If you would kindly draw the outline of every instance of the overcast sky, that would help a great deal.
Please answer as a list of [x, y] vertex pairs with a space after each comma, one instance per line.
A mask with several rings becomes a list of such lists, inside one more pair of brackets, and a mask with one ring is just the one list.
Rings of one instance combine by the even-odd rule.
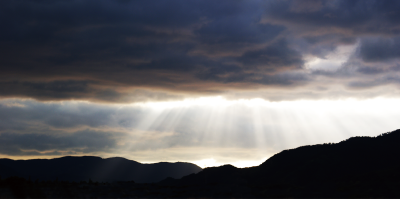
[[354, 135], [375, 135], [396, 129], [396, 103], [400, 96], [400, 1], [349, 0], [259, 1], [255, 0], [187, 1], [155, 1], [104, 0], [68, 1], [21, 0], [17, 1], [0, 1], [0, 155], [13, 158], [52, 157], [71, 155], [123, 156], [141, 162], [176, 161], [231, 163], [242, 161], [249, 165], [260, 162], [282, 149], [324, 142], [336, 142]]

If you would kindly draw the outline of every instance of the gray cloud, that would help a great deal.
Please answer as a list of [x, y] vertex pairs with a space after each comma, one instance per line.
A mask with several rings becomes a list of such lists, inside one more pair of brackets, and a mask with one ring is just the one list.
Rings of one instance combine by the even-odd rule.
[[247, 68], [255, 67], [261, 69], [260, 71], [265, 70], [270, 72], [279, 71], [285, 71], [285, 68], [297, 69], [302, 67], [303, 63], [300, 53], [290, 49], [285, 41], [281, 40], [281, 41], [275, 43], [261, 50], [249, 51], [243, 54], [238, 60], [243, 63], [243, 65]]
[[[0, 33], [2, 82], [1, 83], [1, 96], [30, 97], [42, 100], [83, 99], [106, 101], [135, 101], [128, 97], [134, 89], [142, 88], [196, 93], [233, 87], [229, 83], [243, 84], [247, 87], [251, 85], [270, 85], [269, 81], [258, 81], [254, 79], [254, 74], [273, 80], [271, 72], [275, 71], [279, 72], [301, 67], [301, 56], [287, 45], [281, 42], [269, 44], [285, 30], [285, 26], [259, 23], [264, 11], [264, 3], [256, 1], [225, 1], [216, 3], [212, 1], [173, 1], [167, 2], [105, 1], [57, 1], [49, 2], [39, 1], [1, 2], [2, 21], [0, 23], [4, 32]], [[210, 49], [218, 49], [217, 56], [210, 55]], [[267, 46], [261, 50], [257, 50], [260, 44]], [[280, 85], [280, 81], [271, 84]], [[263, 69], [268, 68], [268, 75]]]
[[277, 1], [271, 2], [266, 8], [267, 10], [264, 14], [265, 21], [288, 24], [293, 26], [288, 26], [303, 31], [318, 31], [323, 32], [323, 29], [330, 31], [330, 35], [335, 29], [339, 32], [343, 30], [348, 30], [350, 34], [373, 34], [398, 35], [400, 30], [398, 26], [398, 20], [400, 16], [397, 11], [400, 6], [399, 2], [368, 0], [354, 0], [324, 1], [317, 0], [313, 1], [306, 1], [301, 3], [294, 1]]
[[395, 75], [384, 75], [386, 76], [378, 77], [373, 79], [361, 81], [355, 81], [349, 82], [348, 86], [351, 88], [358, 89], [366, 89], [374, 87], [379, 86], [390, 84], [399, 84], [400, 82], [400, 77]]
[[88, 153], [94, 153], [98, 152], [111, 151], [117, 146], [115, 137], [118, 134], [114, 133], [98, 132], [87, 130], [85, 131], [80, 131], [73, 134], [65, 135], [47, 135], [35, 133], [27, 134], [1, 133], [0, 142], [0, 153], [4, 155], [16, 156], [43, 155], [66, 155]]
[[396, 37], [397, 38], [384, 38], [368, 39], [362, 40], [360, 48], [360, 55], [364, 62], [376, 62], [385, 61], [397, 58], [400, 58], [400, 38]]
[[[376, 49], [368, 47], [372, 45], [368, 39], [361, 42], [363, 59], [371, 61], [380, 58], [384, 59], [395, 56], [395, 52], [389, 50], [394, 45], [389, 42], [391, 37], [397, 37], [400, 33], [400, 27], [398, 21], [400, 17], [397, 11], [400, 7], [400, 3], [391, 1], [359, 0], [347, 0], [331, 1], [312, 0], [303, 2], [291, 1], [273, 1], [269, 3], [263, 17], [263, 22], [268, 23], [283, 25], [289, 30], [290, 37], [297, 41], [297, 43], [303, 54], [311, 54], [316, 56], [323, 57], [330, 52], [334, 51], [338, 46], [343, 45], [353, 44], [357, 42], [357, 38], [379, 37], [386, 38], [379, 41], [375, 40], [374, 44], [379, 43]], [[372, 53], [379, 48], [386, 48], [377, 54]], [[302, 44], [301, 40], [305, 41]]]
[[[69, 99], [108, 102], [129, 102], [180, 99], [189, 96], [214, 95], [223, 95], [227, 91], [279, 88], [283, 91], [320, 83], [318, 77], [324, 76], [340, 80], [351, 79], [341, 82], [343, 86], [351, 85], [350, 82], [363, 82], [364, 75], [388, 73], [394, 69], [387, 65], [394, 65], [400, 54], [397, 49], [400, 30], [398, 11], [400, 3], [390, 1], [358, 0], [321, 1], [317, 0], [303, 1], [189, 1], [155, 1], [151, 2], [129, 1], [39, 1], [5, 1], [0, 3], [0, 25], [3, 30], [0, 34], [0, 97], [26, 97], [41, 100], [64, 100]], [[348, 64], [344, 63], [338, 72], [315, 72], [305, 67], [311, 57], [326, 59], [341, 46], [359, 45], [357, 52], [346, 62], [359, 63], [351, 73], [347, 73]]]

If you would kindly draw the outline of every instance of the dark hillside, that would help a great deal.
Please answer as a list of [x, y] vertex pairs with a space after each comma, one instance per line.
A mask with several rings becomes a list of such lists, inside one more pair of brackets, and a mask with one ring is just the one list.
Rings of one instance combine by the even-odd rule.
[[[255, 179], [259, 181], [278, 182], [300, 182], [323, 181], [346, 181], [351, 180], [364, 181], [380, 179], [391, 180], [395, 180], [399, 175], [396, 169], [400, 169], [400, 145], [400, 129], [390, 133], [381, 135], [375, 138], [369, 137], [354, 137], [336, 144], [326, 144], [300, 147], [295, 149], [287, 150], [281, 152], [275, 155], [257, 167], [258, 177], [251, 177]], [[392, 174], [384, 174], [390, 171]]]
[[[202, 170], [195, 165], [186, 163], [170, 163], [142, 164], [121, 158], [102, 159], [95, 157], [67, 157], [49, 160], [14, 161], [6, 159], [0, 160], [0, 167], [2, 179], [0, 183], [0, 190], [5, 191], [0, 198], [24, 197], [57, 198], [222, 198], [400, 198], [400, 129], [392, 132], [375, 137], [354, 137], [335, 144], [323, 144], [308, 146], [304, 146], [280, 152], [264, 162], [261, 166], [240, 169], [230, 165], [206, 168]], [[118, 182], [102, 184], [90, 182], [73, 183], [54, 181], [56, 177], [67, 180], [115, 180], [123, 179], [129, 182]], [[134, 183], [129, 181], [143, 182], [161, 179], [165, 179], [156, 184]], [[36, 177], [44, 177], [54, 182], [33, 182]], [[4, 178], [5, 170], [8, 175], [15, 174], [26, 178], [14, 177]], [[31, 176], [31, 181], [25, 177]], [[26, 194], [21, 196], [21, 190]]]
[[57, 179], [61, 181], [87, 181], [90, 179], [93, 181], [105, 182], [120, 181], [134, 181], [140, 183], [146, 183], [157, 182], [167, 177], [180, 178], [183, 176], [201, 171], [202, 169], [196, 165], [189, 163], [166, 163], [166, 162], [151, 164], [142, 164], [135, 161], [129, 160], [122, 158], [113, 158], [103, 159], [99, 157], [84, 156], [82, 157], [65, 157], [53, 159], [16, 160], [4, 159], [0, 159], [0, 173], [1, 177], [6, 178], [12, 176], [22, 177], [28, 179], [29, 177], [33, 180], [53, 180]]
[[336, 144], [323, 144], [301, 147], [283, 151], [273, 156], [257, 167], [239, 169], [232, 166], [226, 166], [207, 168], [199, 173], [186, 176], [179, 180], [169, 179], [163, 180], [159, 184], [174, 186], [192, 186], [203, 189], [213, 185], [209, 190], [215, 189], [214, 195], [222, 191], [229, 193], [230, 197], [267, 198], [348, 198], [352, 197], [363, 198], [375, 197], [380, 198], [400, 198], [400, 194], [397, 189], [400, 185], [400, 129], [374, 137], [353, 137]]

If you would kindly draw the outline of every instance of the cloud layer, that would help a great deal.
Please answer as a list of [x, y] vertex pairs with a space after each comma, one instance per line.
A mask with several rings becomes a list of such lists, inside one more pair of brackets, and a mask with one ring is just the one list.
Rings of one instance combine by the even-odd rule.
[[[310, 86], [324, 84], [327, 88], [341, 86], [348, 88], [369, 88], [377, 85], [398, 84], [397, 66], [399, 55], [399, 3], [391, 1], [317, 1], [217, 1], [107, 1], [8, 1], [0, 2], [0, 25], [2, 30], [0, 34], [0, 95], [4, 97], [28, 97], [40, 100], [61, 100], [76, 99], [107, 102], [133, 102], [155, 100], [181, 99], [188, 96], [203, 95], [228, 94], [232, 91], [252, 91], [260, 89], [278, 89], [285, 92], [300, 87], [310, 91]], [[307, 66], [311, 59], [325, 59], [341, 47], [349, 45], [356, 46], [356, 51], [345, 55], [347, 61], [338, 67], [342, 70], [327, 73], [310, 70]], [[327, 76], [339, 80], [328, 84], [323, 81]], [[353, 70], [346, 77], [341, 71]], [[296, 98], [305, 98], [300, 95]]]

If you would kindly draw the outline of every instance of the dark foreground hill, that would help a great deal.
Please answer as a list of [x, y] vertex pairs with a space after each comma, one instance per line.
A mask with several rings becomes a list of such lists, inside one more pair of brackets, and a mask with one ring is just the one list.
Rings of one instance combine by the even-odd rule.
[[[271, 157], [259, 166], [255, 167], [240, 169], [230, 165], [205, 169], [199, 173], [186, 176], [178, 180], [169, 178], [159, 183], [171, 186], [183, 186], [194, 188], [206, 188], [211, 185], [203, 194], [208, 194], [216, 198], [240, 197], [253, 198], [351, 198], [355, 197], [366, 198], [400, 198], [400, 129], [375, 137], [354, 137], [335, 144], [323, 144], [308, 146], [303, 146], [295, 149], [285, 150]], [[197, 194], [198, 190], [188, 190], [188, 194]]]
[[0, 174], [3, 179], [12, 176], [22, 177], [28, 180], [29, 178], [34, 181], [37, 179], [40, 181], [54, 180], [76, 182], [93, 180], [91, 181], [96, 182], [133, 181], [139, 183], [148, 183], [157, 182], [168, 177], [180, 178], [183, 176], [201, 171], [202, 169], [196, 165], [189, 163], [184, 163], [180, 162], [174, 163], [170, 163], [164, 162], [152, 164], [142, 164], [138, 162], [121, 158], [111, 158], [103, 159], [99, 157], [87, 156], [82, 157], [65, 157], [53, 159], [16, 160], [4, 159], [0, 159]]
[[400, 129], [377, 137], [354, 137], [336, 144], [324, 144], [309, 146], [305, 146], [280, 152], [269, 159], [259, 166], [241, 169], [228, 165], [203, 169], [202, 171], [185, 176], [180, 179], [169, 177], [156, 184], [140, 184], [129, 182], [122, 182], [109, 184], [44, 182], [35, 183], [14, 177], [0, 181], [0, 187], [4, 192], [3, 198], [19, 197], [58, 198], [400, 198]]

